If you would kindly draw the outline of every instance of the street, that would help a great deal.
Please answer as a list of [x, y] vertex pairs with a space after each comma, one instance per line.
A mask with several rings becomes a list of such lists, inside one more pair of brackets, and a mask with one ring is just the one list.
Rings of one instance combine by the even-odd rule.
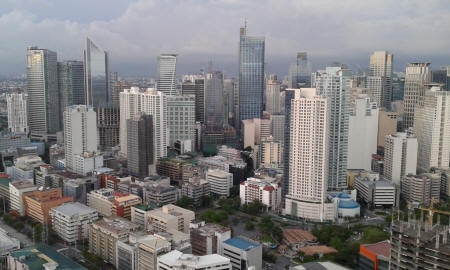
[[21, 243], [21, 248], [26, 247], [34, 245], [34, 242], [25, 235], [17, 231], [13, 228], [4, 223], [3, 219], [1, 217], [0, 219], [0, 224], [3, 229], [8, 232], [8, 234], [14, 238], [18, 239]]

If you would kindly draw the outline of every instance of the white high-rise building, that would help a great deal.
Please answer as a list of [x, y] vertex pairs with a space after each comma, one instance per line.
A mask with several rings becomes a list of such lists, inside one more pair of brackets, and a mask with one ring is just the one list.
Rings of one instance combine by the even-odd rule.
[[328, 99], [328, 115], [329, 119], [328, 126], [329, 145], [327, 151], [329, 152], [328, 177], [328, 190], [342, 190], [347, 188], [346, 174], [347, 166], [348, 134], [350, 83], [350, 71], [339, 67], [327, 67], [326, 70], [319, 71], [315, 73], [315, 82], [317, 94]]
[[450, 92], [442, 91], [441, 86], [439, 85], [430, 85], [430, 90], [426, 91], [424, 98], [424, 103], [422, 107], [418, 106], [416, 108], [414, 116], [414, 127], [418, 140], [418, 158], [417, 167], [420, 172], [428, 172], [431, 167], [445, 169], [449, 168], [450, 142]]
[[405, 133], [398, 133], [386, 136], [385, 141], [384, 171], [384, 177], [398, 186], [400, 186], [400, 181], [405, 175], [412, 174], [416, 175], [418, 145], [417, 138], [410, 129]]
[[404, 92], [404, 120], [403, 124], [405, 129], [413, 126], [414, 122], [414, 113], [417, 105], [419, 106], [423, 106], [423, 98], [425, 94], [426, 84], [431, 81], [431, 72], [430, 63], [410, 63], [406, 69], [405, 81]]
[[138, 87], [131, 87], [131, 89], [126, 89], [120, 93], [120, 136], [121, 154], [126, 157], [127, 153], [127, 139], [126, 120], [129, 119], [139, 113], [144, 113], [152, 116], [152, 119], [154, 127], [154, 137], [155, 151], [154, 156], [155, 160], [167, 156], [167, 144], [169, 140], [168, 135], [169, 131], [167, 121], [167, 97], [163, 93], [152, 88], [148, 88], [145, 92], [140, 92]]
[[386, 51], [375, 51], [370, 57], [370, 65], [369, 76], [375, 76], [380, 78], [382, 83], [381, 88], [380, 97], [377, 101], [378, 107], [390, 108], [390, 104], [392, 101], [392, 92], [393, 70], [393, 55]]
[[272, 168], [276, 169], [282, 167], [283, 159], [283, 145], [281, 142], [277, 141], [272, 137], [267, 137], [266, 139], [261, 141], [260, 146], [259, 154], [260, 158], [260, 163], [262, 167], [268, 168]]
[[280, 95], [281, 83], [277, 80], [277, 76], [275, 75], [270, 75], [270, 79], [266, 81], [265, 100], [265, 106], [266, 104], [265, 110], [271, 114], [281, 113], [280, 112]]
[[96, 152], [98, 148], [97, 125], [96, 113], [93, 107], [88, 105], [74, 105], [67, 107], [64, 113], [64, 137], [65, 157], [66, 161], [65, 166], [70, 170], [74, 170], [77, 166], [77, 160], [79, 159], [74, 156], [84, 156], [88, 153]]
[[290, 144], [289, 159], [285, 162], [289, 162], [288, 183], [289, 189], [285, 199], [285, 206], [284, 213], [288, 215], [321, 221], [330, 220], [334, 220], [334, 207], [332, 203], [325, 203], [326, 197], [328, 169], [328, 123], [329, 119], [328, 114], [328, 100], [316, 94], [316, 89], [312, 88], [295, 89], [294, 97], [291, 101], [290, 116]]
[[14, 92], [6, 95], [7, 106], [8, 126], [8, 131], [12, 133], [29, 133], [28, 120], [28, 95], [24, 93], [18, 92]]
[[366, 95], [361, 95], [355, 99], [355, 103], [349, 118], [348, 149], [348, 160], [347, 169], [363, 169], [369, 171], [371, 170], [371, 162], [372, 154], [376, 154], [377, 150], [378, 120], [378, 110], [376, 102], [370, 102], [370, 98]]
[[177, 54], [162, 54], [157, 58], [158, 66], [158, 73], [157, 90], [160, 91], [166, 95], [176, 95], [176, 70]]
[[169, 131], [169, 143], [172, 147], [177, 140], [184, 141], [189, 140], [190, 142], [191, 149], [195, 149], [195, 130], [196, 126], [195, 121], [195, 95], [176, 95], [172, 96], [167, 96], [167, 111], [168, 115], [167, 119], [167, 123]]
[[366, 78], [367, 90], [368, 88], [368, 93], [372, 101], [374, 102], [380, 107], [383, 102], [383, 78], [380, 76], [369, 76]]

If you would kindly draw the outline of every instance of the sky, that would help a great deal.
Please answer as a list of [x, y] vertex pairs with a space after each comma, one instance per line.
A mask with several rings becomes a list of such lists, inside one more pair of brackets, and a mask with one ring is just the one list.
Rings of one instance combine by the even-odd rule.
[[377, 50], [387, 50], [394, 54], [394, 71], [403, 71], [408, 62], [431, 62], [434, 69], [450, 64], [450, 2], [445, 0], [222, 0], [0, 0], [0, 75], [19, 75], [25, 73], [26, 47], [34, 45], [58, 52], [58, 60], [81, 60], [86, 35], [110, 54], [110, 69], [124, 76], [154, 76], [156, 72], [156, 56], [161, 53], [179, 53], [177, 74], [194, 73], [207, 66], [211, 60], [214, 68], [234, 77], [237, 72], [239, 29], [247, 19], [248, 34], [266, 37], [266, 53], [267, 73], [274, 73], [283, 76], [287, 74], [289, 64], [295, 61], [297, 51], [307, 51], [314, 69], [321, 69], [335, 60], [346, 64], [354, 71], [367, 69], [370, 54]]

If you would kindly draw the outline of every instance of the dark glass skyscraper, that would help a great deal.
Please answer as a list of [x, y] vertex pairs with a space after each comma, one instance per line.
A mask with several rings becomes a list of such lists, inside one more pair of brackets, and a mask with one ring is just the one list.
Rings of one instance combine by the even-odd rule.
[[98, 46], [91, 40], [88, 38], [86, 38], [86, 47], [84, 51], [85, 87], [85, 102], [87, 105], [91, 105], [96, 108], [100, 105], [105, 104], [109, 102], [109, 79], [108, 60], [108, 56], [107, 52], [102, 49]]
[[285, 113], [284, 136], [284, 152], [283, 150], [284, 166], [283, 184], [282, 193], [282, 204], [284, 208], [285, 201], [284, 199], [286, 194], [288, 194], [289, 190], [289, 161], [288, 163], [290, 151], [290, 136], [291, 106], [291, 102], [293, 98], [294, 100], [295, 94], [295, 90], [291, 89], [287, 89], [285, 92]]
[[265, 37], [255, 37], [247, 36], [246, 27], [240, 29], [239, 63], [239, 126], [242, 126], [242, 120], [256, 118], [262, 118], [263, 109], [264, 87], [264, 71], [265, 41]]
[[224, 115], [223, 92], [223, 76], [222, 72], [215, 71], [213, 72], [207, 72], [205, 80], [205, 104], [208, 106], [205, 106], [205, 118], [206, 128], [210, 130], [222, 130], [224, 122]]
[[154, 143], [153, 136], [153, 124], [151, 115], [141, 114], [127, 120], [127, 141], [128, 139], [127, 147], [128, 173], [137, 177], [145, 177], [149, 175], [149, 166], [154, 163], [153, 148], [154, 150], [153, 143]]
[[306, 52], [298, 52], [297, 55], [296, 63], [292, 64], [289, 69], [289, 73], [288, 78], [289, 88], [294, 88], [311, 87], [311, 74], [312, 70], [311, 66], [311, 62], [308, 60]]
[[65, 61], [63, 62], [58, 62], [58, 84], [60, 96], [60, 108], [61, 119], [64, 111], [67, 106], [85, 104], [84, 79], [84, 75], [83, 62], [79, 61]]

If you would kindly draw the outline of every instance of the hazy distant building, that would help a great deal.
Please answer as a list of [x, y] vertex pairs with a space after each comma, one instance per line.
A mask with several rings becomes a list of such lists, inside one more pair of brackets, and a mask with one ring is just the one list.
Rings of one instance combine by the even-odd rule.
[[99, 140], [98, 144], [101, 149], [108, 151], [110, 151], [112, 147], [118, 146], [120, 143], [120, 109], [117, 105], [110, 105], [100, 106], [97, 110], [97, 124]]
[[425, 85], [431, 81], [431, 72], [430, 63], [410, 63], [406, 69], [405, 83], [404, 96], [404, 128], [406, 129], [413, 126], [414, 122], [414, 113], [417, 105], [422, 107], [423, 103], [423, 98], [425, 94]]
[[114, 106], [119, 106], [120, 104], [120, 93], [124, 91], [126, 89], [128, 89], [132, 86], [126, 81], [114, 81], [112, 85], [111, 97], [111, 101]]
[[157, 58], [158, 68], [158, 73], [157, 90], [160, 91], [166, 95], [176, 95], [176, 70], [177, 54], [162, 54]]
[[61, 116], [67, 106], [85, 104], [84, 75], [84, 66], [82, 61], [66, 61], [62, 62], [58, 62], [58, 85], [60, 97], [60, 108]]
[[284, 144], [285, 134], [285, 115], [283, 114], [272, 114], [270, 117], [270, 118], [272, 122], [272, 135], [275, 141], [277, 141], [283, 144]]
[[393, 71], [393, 55], [386, 51], [375, 51], [370, 57], [370, 65], [369, 76], [376, 76], [381, 78], [381, 90], [379, 102], [377, 100], [377, 104], [379, 107], [390, 108], [390, 104], [392, 101], [392, 93]]
[[104, 105], [110, 101], [109, 90], [109, 72], [108, 53], [100, 47], [94, 43], [91, 39], [87, 37], [86, 40], [86, 46], [84, 52], [85, 90], [85, 104], [90, 105], [96, 108], [100, 105]]
[[280, 93], [281, 83], [277, 80], [277, 76], [275, 75], [271, 75], [269, 80], [267, 80], [265, 94], [265, 102], [266, 106], [265, 110], [271, 114], [281, 113], [280, 112]]
[[390, 135], [386, 136], [385, 141], [384, 166], [384, 177], [398, 186], [400, 186], [400, 182], [403, 177], [408, 174], [416, 174], [417, 158], [418, 145], [417, 142], [417, 137], [409, 131], [406, 133], [397, 133]]
[[18, 92], [14, 92], [6, 95], [7, 108], [8, 132], [13, 133], [24, 133], [29, 134], [28, 117], [28, 95], [24, 93]]
[[311, 87], [311, 76], [312, 70], [311, 63], [308, 59], [306, 52], [298, 52], [297, 55], [296, 63], [290, 65], [288, 79], [288, 88], [298, 88]]
[[206, 73], [205, 82], [205, 120], [206, 128], [210, 130], [220, 130], [223, 128], [224, 120], [223, 89], [223, 73], [218, 71]]
[[148, 176], [150, 171], [149, 167], [154, 165], [154, 157], [153, 124], [151, 115], [137, 115], [127, 120], [127, 151], [128, 169], [128, 173], [134, 176], [142, 178]]
[[32, 46], [27, 48], [27, 86], [29, 105], [29, 124], [31, 137], [42, 138], [47, 139], [49, 134], [55, 136], [56, 132], [61, 130], [60, 121], [60, 112], [57, 69], [57, 56], [56, 52]]

